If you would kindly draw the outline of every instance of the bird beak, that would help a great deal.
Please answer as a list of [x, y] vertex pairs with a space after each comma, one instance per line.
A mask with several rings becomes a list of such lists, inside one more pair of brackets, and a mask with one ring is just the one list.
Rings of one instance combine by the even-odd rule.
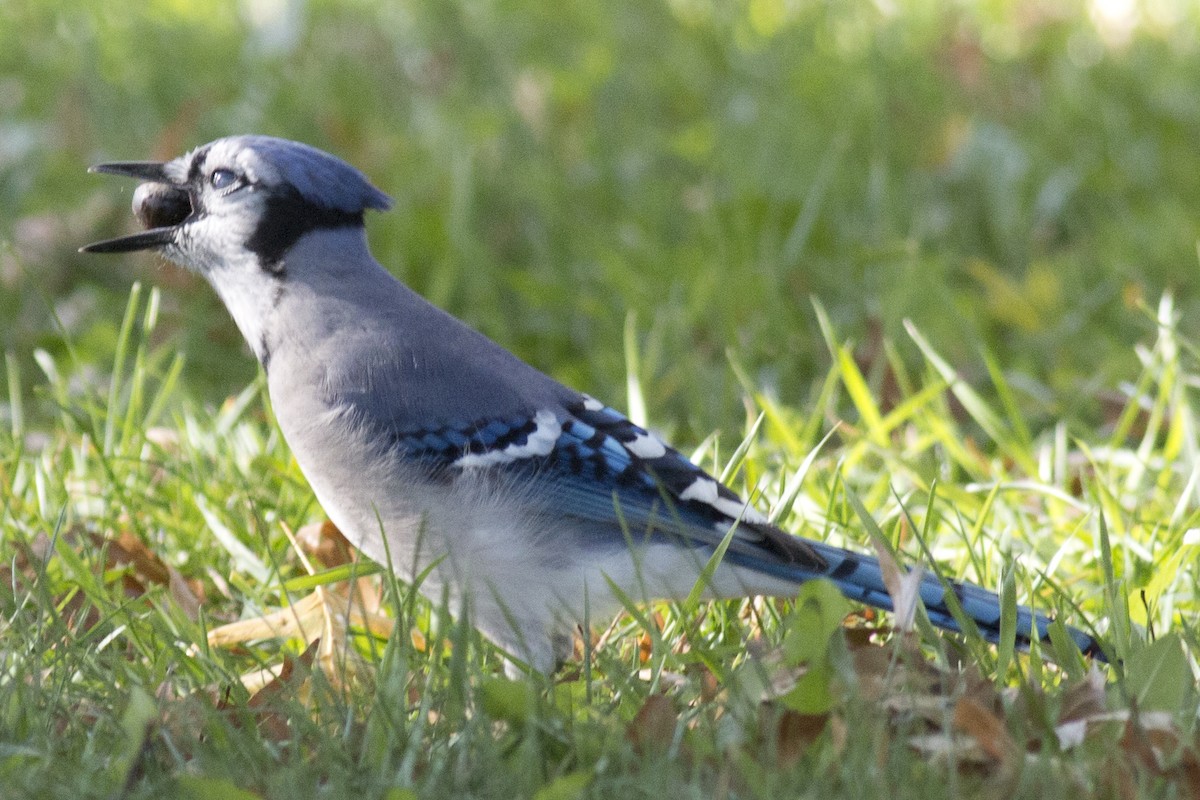
[[166, 183], [171, 181], [165, 170], [166, 164], [162, 162], [131, 161], [129, 162], [114, 162], [96, 165], [89, 167], [88, 173], [103, 173], [135, 178], [147, 181]]
[[134, 194], [134, 212], [143, 223], [151, 227], [141, 232], [89, 244], [79, 249], [82, 253], [114, 253], [133, 252], [157, 248], [174, 243], [178, 227], [192, 210], [186, 190], [179, 188], [165, 170], [166, 163], [136, 161], [107, 163], [89, 167], [89, 173], [105, 173], [135, 178], [145, 181]]
[[138, 233], [92, 243], [79, 248], [79, 252], [88, 253], [115, 253], [132, 252], [152, 249], [174, 243], [177, 228], [173, 226], [156, 228]]

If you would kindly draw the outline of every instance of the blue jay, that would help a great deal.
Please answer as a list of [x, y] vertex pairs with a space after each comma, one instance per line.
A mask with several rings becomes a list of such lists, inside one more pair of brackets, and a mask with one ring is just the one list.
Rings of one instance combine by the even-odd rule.
[[[621, 594], [640, 600], [681, 598], [691, 592], [706, 563], [732, 529], [725, 555], [705, 586], [706, 597], [790, 596], [805, 579], [829, 578], [849, 597], [883, 609], [893, 607], [877, 559], [786, 533], [686, 457], [612, 408], [553, 380], [410, 290], [375, 261], [364, 237], [364, 213], [389, 208], [392, 200], [347, 163], [308, 145], [250, 134], [216, 140], [172, 161], [106, 163], [91, 170], [138, 178], [132, 208], [146, 230], [81, 248], [94, 254], [152, 250], [204, 277], [218, 294], [265, 371], [277, 422], [327, 515], [363, 553], [409, 578], [427, 571], [420, 589], [437, 602], [445, 598], [507, 653], [544, 673], [567, 655], [576, 625], [617, 613]], [[930, 574], [918, 588], [930, 621], [951, 631], [960, 629], [945, 596], [949, 590], [986, 637], [998, 639], [1001, 611], [997, 596], [975, 585], [943, 582]], [[1050, 620], [1023, 607], [1016, 612], [1019, 643], [1046, 637]], [[1068, 631], [1083, 653], [1102, 656], [1097, 640], [1079, 630]]]

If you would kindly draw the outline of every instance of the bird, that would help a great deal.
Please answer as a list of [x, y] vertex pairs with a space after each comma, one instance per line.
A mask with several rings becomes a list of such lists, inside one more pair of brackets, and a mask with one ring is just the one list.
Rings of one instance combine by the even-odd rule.
[[[366, 211], [387, 211], [394, 201], [351, 164], [310, 145], [263, 135], [236, 135], [212, 141], [170, 161], [103, 162], [89, 171], [139, 179], [132, 207], [144, 230], [81, 247], [87, 253], [153, 252], [203, 277], [219, 296], [263, 370], [278, 426], [325, 513], [358, 549], [469, 621], [504, 653], [509, 674], [552, 673], [572, 655], [574, 632], [589, 621], [615, 617], [627, 600], [682, 599], [702, 580], [704, 597], [795, 596], [804, 581], [827, 578], [848, 598], [883, 609], [894, 608], [878, 558], [784, 532], [749, 503], [662, 439], [597, 399], [563, 385], [419, 295], [374, 260], [365, 233]], [[930, 622], [949, 631], [962, 631], [954, 605], [993, 643], [1000, 639], [1001, 602], [991, 590], [925, 573], [916, 588]], [[1016, 613], [1016, 642], [1023, 647], [1048, 638], [1051, 618], [1020, 605]], [[1104, 659], [1098, 638], [1068, 626], [1068, 634], [1083, 654]]]

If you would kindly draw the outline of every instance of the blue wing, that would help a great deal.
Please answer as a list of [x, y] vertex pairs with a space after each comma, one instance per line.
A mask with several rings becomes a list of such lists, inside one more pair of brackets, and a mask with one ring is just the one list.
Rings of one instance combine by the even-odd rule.
[[[876, 558], [788, 534], [771, 524], [733, 492], [675, 450], [667, 446], [614, 410], [582, 395], [558, 410], [441, 426], [397, 434], [394, 441], [405, 457], [424, 461], [432, 473], [480, 468], [521, 482], [523, 489], [545, 502], [556, 514], [583, 521], [613, 537], [670, 536], [683, 545], [713, 550], [736, 524], [725, 558], [729, 562], [796, 583], [818, 577], [830, 578], [848, 597], [889, 610], [894, 607]], [[958, 632], [962, 627], [950, 607], [956, 604], [988, 640], [999, 640], [1001, 605], [996, 594], [971, 584], [948, 581], [927, 573], [918, 590], [930, 620], [939, 627]], [[1050, 619], [1025, 607], [1017, 607], [1018, 643], [1047, 639]], [[1086, 633], [1068, 627], [1067, 631], [1084, 654], [1104, 658], [1098, 642]]]
[[582, 395], [554, 413], [526, 414], [400, 432], [393, 439], [406, 458], [422, 461], [433, 471], [485, 468], [514, 477], [559, 515], [591, 523], [594, 530], [608, 530], [617, 542], [626, 534], [635, 537], [667, 534], [696, 547], [715, 548], [736, 522], [729, 552], [822, 570], [827, 566], [804, 541], [778, 530], [736, 495], [682, 455], [612, 409]]

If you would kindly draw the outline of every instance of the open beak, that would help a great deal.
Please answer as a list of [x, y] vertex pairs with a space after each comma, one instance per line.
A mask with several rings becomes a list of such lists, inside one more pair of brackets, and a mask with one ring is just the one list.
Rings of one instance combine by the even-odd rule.
[[116, 253], [131, 252], [154, 249], [172, 243], [177, 229], [173, 226], [167, 227], [155, 228], [138, 233], [95, 242], [79, 248], [79, 252], [88, 253]]
[[165, 171], [166, 164], [162, 162], [136, 161], [129, 162], [114, 162], [95, 165], [88, 168], [88, 173], [104, 173], [136, 178], [146, 181], [164, 183], [171, 182]]
[[133, 212], [148, 229], [141, 232], [89, 244], [79, 249], [81, 253], [120, 253], [155, 249], [174, 243], [179, 226], [192, 212], [191, 200], [187, 190], [175, 184], [166, 172], [164, 162], [112, 162], [89, 167], [88, 172], [114, 174], [146, 181], [138, 187], [133, 196]]

